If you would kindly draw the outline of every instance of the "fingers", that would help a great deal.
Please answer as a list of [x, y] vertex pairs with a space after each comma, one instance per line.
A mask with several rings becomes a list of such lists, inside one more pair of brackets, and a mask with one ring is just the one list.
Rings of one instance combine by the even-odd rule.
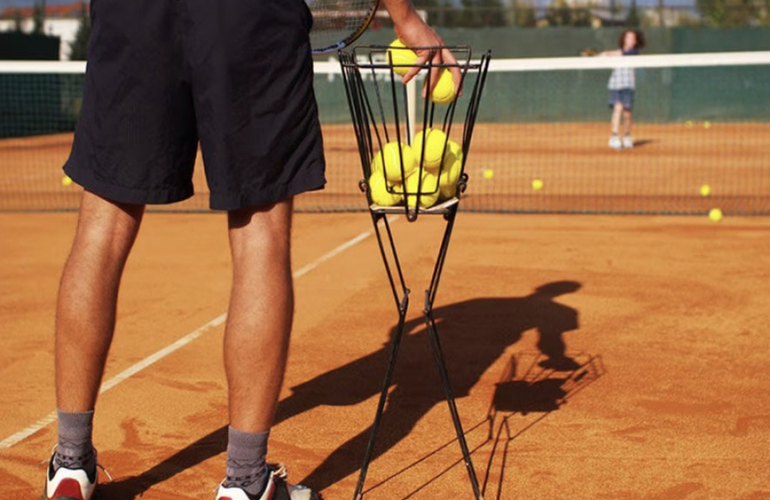
[[[462, 73], [460, 69], [456, 58], [449, 49], [443, 49], [439, 50], [431, 49], [417, 50], [418, 58], [414, 65], [403, 77], [403, 83], [407, 83], [419, 73], [423, 66], [427, 65], [429, 60], [431, 65], [430, 75], [426, 77], [421, 96], [425, 99], [438, 83], [441, 74], [444, 69], [449, 70], [452, 75], [456, 93], [459, 89], [462, 77]], [[443, 40], [438, 43], [443, 46]]]

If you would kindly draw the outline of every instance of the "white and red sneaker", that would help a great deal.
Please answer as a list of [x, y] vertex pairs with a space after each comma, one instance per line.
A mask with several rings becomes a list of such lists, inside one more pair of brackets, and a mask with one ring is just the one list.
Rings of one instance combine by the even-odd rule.
[[266, 487], [261, 496], [257, 496], [251, 495], [242, 489], [237, 487], [228, 487], [220, 485], [217, 493], [216, 500], [321, 500], [319, 496], [309, 488], [301, 485], [291, 485], [286, 482], [287, 473], [285, 467], [281, 465], [275, 466], [269, 464], [270, 473]]
[[95, 491], [97, 480], [97, 471], [95, 466], [92, 472], [81, 469], [70, 469], [63, 466], [54, 471], [54, 454], [49, 463], [46, 478], [45, 492], [42, 496], [43, 500], [91, 500]]

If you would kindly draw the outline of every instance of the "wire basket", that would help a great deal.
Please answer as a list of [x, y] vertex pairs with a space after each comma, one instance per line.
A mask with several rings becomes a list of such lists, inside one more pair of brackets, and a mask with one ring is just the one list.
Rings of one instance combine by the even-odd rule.
[[[464, 46], [425, 47], [414, 50], [428, 50], [431, 54], [426, 63], [417, 66], [413, 50], [405, 47], [365, 46], [349, 51], [340, 51], [340, 58], [349, 106], [357, 140], [363, 175], [359, 185], [367, 197], [370, 209], [377, 213], [404, 213], [409, 221], [415, 221], [419, 214], [445, 214], [450, 210], [455, 210], [467, 186], [469, 178], [465, 171], [474, 126], [492, 53], [486, 52], [479, 60], [472, 60], [471, 48]], [[456, 56], [458, 63], [434, 65], [432, 61], [435, 52], [448, 49]], [[415, 68], [419, 68], [419, 75], [407, 84], [402, 83], [402, 76]], [[459, 87], [456, 93], [452, 74], [453, 68], [458, 68], [460, 75]], [[454, 126], [455, 119], [464, 115], [462, 126]], [[423, 82], [419, 89], [417, 82], [420, 78]]]

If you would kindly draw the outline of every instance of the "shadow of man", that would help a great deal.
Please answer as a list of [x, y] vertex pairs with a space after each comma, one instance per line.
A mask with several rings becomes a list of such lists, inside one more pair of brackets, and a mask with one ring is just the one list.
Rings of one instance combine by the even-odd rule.
[[[483, 374], [509, 347], [521, 339], [524, 332], [535, 329], [539, 335], [537, 346], [546, 357], [543, 363], [556, 370], [570, 370], [579, 365], [565, 354], [564, 333], [578, 329], [578, 311], [553, 300], [559, 296], [576, 292], [582, 285], [573, 281], [559, 281], [542, 285], [525, 297], [473, 299], [433, 309], [455, 397], [466, 397]], [[379, 457], [405, 437], [428, 411], [438, 404], [445, 404], [441, 383], [433, 361], [423, 316], [406, 323], [381, 431], [378, 436], [373, 459]], [[386, 342], [382, 348], [354, 361], [293, 387], [292, 395], [280, 402], [276, 418], [276, 424], [322, 405], [341, 406], [356, 405], [380, 393], [384, 373], [390, 357], [390, 342]], [[155, 485], [226, 450], [227, 427], [223, 426], [198, 440], [140, 475], [100, 486], [100, 497], [115, 500], [131, 500]], [[371, 430], [370, 426], [342, 445], [301, 482], [317, 490], [323, 490], [358, 470]], [[390, 332], [391, 339], [396, 331], [395, 325]]]
[[[545, 357], [541, 365], [556, 370], [573, 370], [580, 365], [565, 354], [564, 333], [578, 329], [578, 314], [576, 310], [555, 301], [556, 297], [577, 291], [581, 285], [573, 281], [559, 281], [540, 286], [530, 295], [524, 297], [475, 299], [436, 308], [434, 314], [455, 398], [467, 397], [480, 378], [503, 354], [507, 348], [520, 340], [524, 332], [535, 328], [539, 335], [537, 346]], [[386, 452], [407, 436], [419, 421], [437, 404], [445, 404], [441, 383], [433, 362], [424, 318], [417, 318], [406, 323], [381, 430], [377, 439], [373, 460]], [[390, 352], [389, 342], [380, 350], [293, 388], [293, 395], [282, 403], [280, 413], [282, 419], [321, 404], [356, 404], [378, 393]], [[336, 450], [302, 482], [321, 491], [358, 470], [371, 432], [370, 426]], [[393, 327], [390, 333], [391, 339], [397, 329]]]

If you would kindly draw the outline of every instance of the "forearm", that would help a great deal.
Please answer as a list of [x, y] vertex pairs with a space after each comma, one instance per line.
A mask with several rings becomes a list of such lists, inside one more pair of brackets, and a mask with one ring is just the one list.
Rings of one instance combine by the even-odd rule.
[[419, 15], [414, 6], [411, 0], [381, 0], [381, 2], [388, 12], [391, 18], [396, 26], [407, 23], [415, 18], [419, 18]]

